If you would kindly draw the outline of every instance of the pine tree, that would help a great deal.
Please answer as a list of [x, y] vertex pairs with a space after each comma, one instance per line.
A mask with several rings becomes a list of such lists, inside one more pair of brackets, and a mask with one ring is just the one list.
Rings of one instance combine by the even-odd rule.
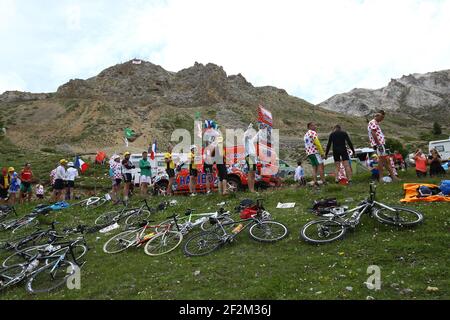
[[432, 134], [433, 133], [435, 135], [441, 135], [442, 133], [442, 129], [439, 123], [435, 122], [433, 126]]

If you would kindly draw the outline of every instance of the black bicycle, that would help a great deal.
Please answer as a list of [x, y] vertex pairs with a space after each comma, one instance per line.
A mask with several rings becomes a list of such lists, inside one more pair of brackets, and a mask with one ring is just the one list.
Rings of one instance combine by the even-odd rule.
[[108, 226], [125, 219], [125, 224], [128, 226], [144, 220], [149, 220], [150, 215], [157, 211], [148, 206], [147, 200], [143, 200], [143, 205], [138, 208], [131, 208], [131, 209], [126, 206], [120, 211], [115, 211], [107, 212], [99, 216], [95, 221], [95, 225]]
[[237, 236], [248, 228], [250, 237], [254, 240], [267, 243], [271, 243], [279, 241], [285, 238], [288, 234], [288, 229], [284, 224], [271, 220], [270, 212], [269, 214], [262, 205], [261, 198], [257, 203], [255, 214], [248, 218], [233, 222], [222, 222], [218, 219], [213, 217], [209, 221], [217, 227], [210, 231], [205, 231], [194, 235], [187, 240], [183, 248], [184, 253], [188, 256], [192, 257], [199, 256], [203, 256], [211, 253], [228, 243], [232, 243]]
[[[76, 271], [80, 269], [85, 264], [79, 260], [88, 250], [85, 240], [81, 237], [73, 241], [63, 243], [59, 245], [49, 245], [44, 247], [40, 247], [35, 255], [29, 257], [26, 262], [9, 266], [0, 270], [0, 291], [26, 280], [27, 280], [26, 287], [27, 291], [31, 293], [48, 293], [67, 283], [68, 278], [74, 275]], [[76, 252], [76, 248], [84, 247], [84, 254], [81, 255]]]
[[421, 223], [424, 218], [422, 213], [416, 210], [404, 207], [393, 206], [389, 206], [375, 200], [376, 196], [376, 184], [370, 183], [370, 193], [368, 198], [360, 203], [357, 207], [351, 210], [344, 208], [334, 208], [329, 210], [328, 214], [321, 218], [307, 223], [300, 231], [300, 237], [309, 243], [318, 244], [333, 242], [344, 237], [347, 231], [355, 229], [359, 225], [361, 218], [364, 214], [375, 217], [378, 221], [382, 223], [399, 227], [412, 227]]
[[23, 236], [11, 239], [0, 241], [0, 249], [11, 250], [20, 250], [26, 247], [39, 245], [42, 244], [50, 243], [64, 236], [59, 236], [54, 226], [59, 223], [55, 221], [51, 223], [51, 227], [46, 230], [42, 230], [38, 229], [30, 234]]

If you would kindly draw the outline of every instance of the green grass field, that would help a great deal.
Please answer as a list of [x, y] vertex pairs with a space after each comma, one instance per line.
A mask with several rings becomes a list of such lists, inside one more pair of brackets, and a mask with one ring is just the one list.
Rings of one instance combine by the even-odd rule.
[[[194, 258], [185, 257], [180, 247], [167, 255], [156, 258], [145, 255], [143, 248], [133, 248], [126, 252], [116, 255], [108, 255], [102, 252], [103, 243], [113, 235], [90, 234], [87, 238], [90, 249], [86, 257], [87, 262], [81, 271], [81, 290], [69, 290], [64, 288], [51, 294], [32, 296], [26, 292], [24, 284], [20, 284], [0, 294], [0, 299], [237, 299], [365, 299], [369, 296], [378, 299], [448, 299], [450, 286], [449, 273], [450, 207], [448, 203], [415, 204], [411, 206], [423, 212], [425, 217], [424, 223], [414, 229], [403, 230], [383, 225], [365, 215], [356, 230], [338, 242], [319, 246], [311, 245], [299, 240], [299, 230], [307, 222], [316, 217], [308, 211], [313, 200], [327, 197], [337, 197], [342, 204], [353, 206], [368, 195], [368, 175], [359, 175], [351, 187], [328, 185], [319, 190], [289, 186], [281, 190], [270, 190], [260, 194], [274, 219], [287, 225], [290, 232], [289, 237], [275, 244], [264, 244], [252, 241], [247, 232], [242, 233], [234, 244], [226, 246], [206, 257]], [[215, 195], [192, 198], [183, 196], [176, 197], [179, 204], [155, 216], [155, 220], [162, 220], [173, 213], [183, 213], [186, 208], [193, 208], [200, 212], [209, 212], [218, 209], [217, 203], [226, 201], [226, 209], [233, 210], [240, 200], [255, 197], [248, 193], [239, 193], [225, 198]], [[96, 217], [111, 207], [103, 207], [93, 211], [69, 209], [53, 214], [43, 219], [48, 222], [54, 220], [61, 222], [58, 228], [83, 224], [92, 224]], [[401, 183], [378, 186], [378, 199], [385, 203], [398, 205], [403, 193]], [[378, 265], [381, 269], [381, 291], [370, 291], [364, 283], [368, 279], [367, 268], [371, 265]], [[296, 202], [295, 209], [276, 209], [277, 202]], [[412, 170], [402, 177], [404, 182], [416, 182]], [[27, 214], [35, 205], [19, 207], [20, 214]], [[149, 198], [153, 206], [171, 198]], [[428, 292], [426, 287], [438, 287], [438, 292]], [[0, 252], [0, 259], [7, 256], [6, 252]], [[426, 180], [436, 183], [440, 180]]]

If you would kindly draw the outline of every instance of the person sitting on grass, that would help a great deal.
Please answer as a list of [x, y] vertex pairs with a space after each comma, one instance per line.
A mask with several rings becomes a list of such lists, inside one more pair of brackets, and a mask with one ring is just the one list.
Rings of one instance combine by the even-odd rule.
[[294, 177], [294, 181], [297, 182], [299, 186], [305, 186], [306, 184], [304, 168], [302, 166], [302, 161], [299, 160], [297, 163], [298, 167], [296, 168]]
[[428, 162], [430, 166], [430, 177], [440, 176], [444, 176], [446, 172], [442, 166], [442, 160], [440, 155], [436, 149], [432, 149], [434, 150], [431, 150], [431, 154], [428, 158]]
[[414, 156], [416, 170], [416, 174], [418, 178], [423, 178], [427, 176], [427, 165], [428, 161], [426, 157], [423, 153], [421, 149], [417, 149]]
[[370, 162], [370, 166], [372, 175], [371, 179], [374, 181], [378, 181], [379, 179], [378, 161], [378, 157], [375, 153], [374, 155], [372, 155]]

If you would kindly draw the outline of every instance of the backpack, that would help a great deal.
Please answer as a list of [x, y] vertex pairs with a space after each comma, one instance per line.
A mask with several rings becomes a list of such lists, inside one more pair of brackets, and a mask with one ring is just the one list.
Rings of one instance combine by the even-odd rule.
[[445, 180], [441, 182], [440, 189], [443, 195], [448, 196], [450, 196], [450, 180]]
[[421, 186], [417, 189], [418, 195], [417, 197], [426, 197], [434, 195], [437, 195], [441, 193], [441, 189], [436, 187], [437, 188], [430, 188], [426, 186]]
[[339, 205], [336, 198], [331, 198], [327, 199], [323, 199], [314, 201], [313, 204], [312, 210], [318, 212], [322, 210], [327, 208], [331, 208], [339, 206]]
[[247, 208], [251, 207], [251, 206], [255, 205], [255, 202], [251, 199], [245, 199], [240, 202], [240, 204], [235, 208], [236, 210], [236, 212], [240, 212]]

